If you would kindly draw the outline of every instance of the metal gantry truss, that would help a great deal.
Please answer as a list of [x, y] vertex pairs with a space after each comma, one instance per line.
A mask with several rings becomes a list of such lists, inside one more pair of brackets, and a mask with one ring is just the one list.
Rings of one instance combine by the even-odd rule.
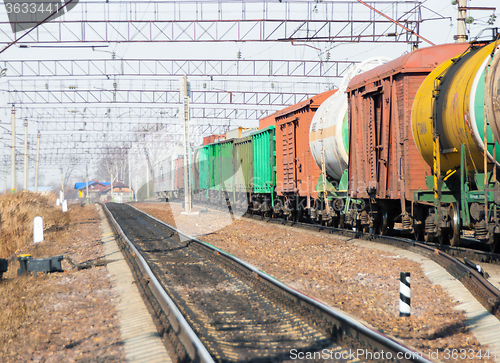
[[170, 76], [209, 77], [303, 77], [313, 78], [342, 77], [346, 69], [357, 62], [353, 61], [288, 60], [218, 59], [205, 60], [195, 59], [163, 59], [159, 60], [147, 59], [121, 59], [72, 60], [8, 60], [0, 61], [0, 67], [9, 69], [6, 78], [33, 77], [51, 77], [98, 76], [106, 77], [115, 76], [166, 77]]
[[[65, 131], [76, 132], [98, 132], [110, 134], [115, 133], [160, 132], [165, 132], [174, 135], [182, 134], [182, 126], [177, 119], [166, 119], [162, 122], [154, 121], [147, 122], [125, 121], [82, 122], [68, 121], [70, 122], [47, 120], [36, 122], [37, 130], [43, 132], [61, 132]], [[191, 131], [196, 135], [217, 134], [223, 134], [230, 128], [230, 124], [225, 120], [215, 120], [211, 122], [202, 119], [198, 120], [193, 119]]]
[[[141, 144], [147, 144], [147, 148], [161, 149], [165, 149], [171, 146], [182, 142], [183, 134], [177, 130], [172, 133], [163, 130], [160, 132], [155, 132], [154, 138], [145, 138], [152, 134], [148, 131], [102, 133], [82, 133], [62, 134], [42, 133], [41, 136], [40, 162], [46, 166], [59, 167], [62, 165], [70, 165], [96, 163], [105, 158], [116, 156], [122, 157], [124, 153], [131, 154], [137, 153], [143, 155]], [[36, 137], [30, 135], [29, 139], [30, 151], [30, 159], [33, 160], [35, 151]], [[197, 127], [193, 126], [191, 131], [195, 132]], [[200, 142], [196, 138], [194, 142]], [[18, 161], [22, 162], [18, 155]]]
[[[72, 107], [54, 107], [37, 105], [32, 107], [17, 107], [19, 118], [42, 123], [46, 122], [58, 124], [78, 122], [76, 123], [85, 123], [85, 126], [105, 124], [106, 123], [112, 123], [114, 127], [119, 127], [119, 124], [131, 123], [131, 120], [150, 120], [147, 122], [152, 122], [160, 124], [173, 119], [178, 119], [179, 105], [165, 105], [155, 106], [141, 105], [137, 107], [133, 107], [125, 105], [121, 107], [113, 105], [107, 106], [90, 106], [88, 107], [76, 105]], [[250, 107], [240, 107], [236, 108], [232, 107], [224, 108], [221, 106], [195, 106], [190, 107], [191, 115], [191, 119], [206, 120], [213, 124], [215, 120], [257, 120], [275, 111], [279, 110], [279, 108], [267, 108], [269, 109]], [[98, 126], [91, 126], [94, 128]]]
[[[26, 105], [37, 104], [53, 105], [58, 104], [135, 104], [139, 105], [150, 104], [178, 104], [182, 101], [178, 90], [157, 90], [151, 89], [135, 90], [131, 89], [101, 90], [82, 89], [48, 90], [42, 89], [40, 90], [21, 90], [9, 91], [9, 103]], [[312, 93], [273, 92], [243, 91], [209, 90], [205, 91], [192, 91], [192, 104], [221, 105], [288, 106], [305, 100], [317, 94]]]
[[[290, 0], [285, 2], [271, 1], [159, 1], [79, 2], [76, 7], [66, 14], [64, 20], [58, 19], [42, 24], [18, 42], [18, 44], [67, 43], [156, 42], [261, 42], [266, 41], [305, 42], [375, 42], [418, 43], [417, 33], [421, 22], [420, 1], [372, 1], [366, 3], [400, 22], [410, 31], [398, 26], [375, 11], [356, 1], [344, 1], [328, 0], [318, 1]], [[12, 34], [10, 22], [4, 20], [0, 25], [0, 38], [4, 44], [16, 41], [22, 32]]]

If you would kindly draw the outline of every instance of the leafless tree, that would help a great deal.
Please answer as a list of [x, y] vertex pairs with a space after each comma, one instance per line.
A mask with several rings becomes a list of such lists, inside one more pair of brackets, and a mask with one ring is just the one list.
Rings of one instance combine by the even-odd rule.
[[105, 157], [100, 161], [97, 173], [98, 178], [104, 181], [106, 180], [110, 180], [110, 182], [114, 182], [118, 180], [125, 181], [127, 177], [128, 173], [128, 148], [116, 148], [108, 148], [107, 152]]

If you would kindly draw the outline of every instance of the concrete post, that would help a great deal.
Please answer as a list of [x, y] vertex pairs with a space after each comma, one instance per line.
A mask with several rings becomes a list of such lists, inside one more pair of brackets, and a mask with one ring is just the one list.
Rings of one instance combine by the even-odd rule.
[[88, 183], [89, 185], [88, 174], [88, 165], [86, 165], [86, 203], [89, 204], [89, 187]]
[[183, 109], [181, 113], [181, 122], [183, 118], [184, 124], [184, 183], [185, 205], [185, 212], [190, 214], [191, 210], [191, 191], [190, 184], [189, 161], [189, 108], [189, 99], [187, 75], [185, 75], [182, 81], [184, 86], [180, 88], [182, 93], [181, 98], [183, 101]]
[[466, 24], [465, 19], [466, 21], [467, 11], [466, 9], [467, 5], [467, 0], [458, 0], [458, 8], [457, 29], [457, 42], [459, 43], [463, 43], [467, 41], [466, 28]]
[[28, 122], [26, 118], [24, 121], [25, 134], [24, 141], [24, 163], [23, 184], [23, 192], [27, 192], [29, 184], [28, 186], [29, 181], [28, 176], [28, 129]]
[[40, 132], [38, 132], [37, 139], [37, 151], [36, 158], [35, 177], [35, 181], [34, 192], [37, 193], [38, 191], [38, 186], [39, 168], [39, 163], [40, 145], [40, 140], [41, 136]]
[[11, 193], [15, 193], [16, 191], [17, 186], [16, 173], [16, 168], [15, 147], [15, 105], [13, 105], [12, 108], [12, 128], [11, 155]]
[[149, 179], [149, 158], [147, 154], [146, 156], [146, 172], [147, 182], [146, 187], [147, 185], [147, 192], [146, 199], [149, 199], [150, 197]]

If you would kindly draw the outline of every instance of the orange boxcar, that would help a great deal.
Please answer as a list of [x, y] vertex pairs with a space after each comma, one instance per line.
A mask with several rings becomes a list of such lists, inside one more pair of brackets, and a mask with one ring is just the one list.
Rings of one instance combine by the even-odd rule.
[[280, 207], [285, 215], [293, 214], [298, 219], [303, 212], [314, 207], [314, 202], [317, 198], [316, 185], [320, 172], [319, 168], [312, 157], [309, 145], [309, 127], [314, 114], [323, 101], [333, 94], [337, 90], [332, 90], [320, 94], [297, 104], [286, 108], [260, 120], [260, 128], [274, 124], [276, 128], [276, 161], [277, 169], [276, 173], [278, 202], [274, 210], [279, 211]]

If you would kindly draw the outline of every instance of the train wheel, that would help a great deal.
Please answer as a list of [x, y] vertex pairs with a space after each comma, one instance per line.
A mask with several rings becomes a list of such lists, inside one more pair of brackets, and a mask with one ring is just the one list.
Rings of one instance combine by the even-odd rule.
[[354, 226], [353, 230], [357, 232], [361, 232], [363, 231], [362, 228], [363, 228], [360, 220], [358, 219], [359, 220], [354, 220], [353, 223], [353, 228]]
[[449, 214], [451, 218], [451, 232], [449, 237], [450, 241], [451, 246], [459, 246], [460, 242], [460, 229], [461, 229], [459, 209], [457, 203], [451, 203], [449, 207]]
[[338, 227], [341, 229], [345, 229], [345, 219], [344, 215], [340, 215], [339, 220]]
[[299, 209], [296, 214], [296, 222], [300, 222], [302, 220], [303, 214], [303, 210], [301, 209]]
[[500, 253], [500, 243], [499, 238], [495, 238], [493, 243], [489, 244], [490, 251], [493, 253]]
[[387, 234], [389, 230], [389, 222], [388, 215], [387, 211], [383, 211], [378, 230], [378, 234], [383, 235], [387, 235]]

